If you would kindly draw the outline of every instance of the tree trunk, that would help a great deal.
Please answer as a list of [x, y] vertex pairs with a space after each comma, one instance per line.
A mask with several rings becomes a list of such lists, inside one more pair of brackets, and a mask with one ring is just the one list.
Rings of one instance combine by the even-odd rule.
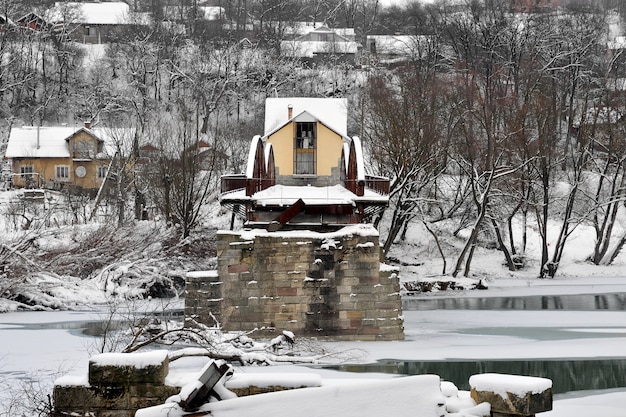
[[509, 251], [504, 243], [501, 233], [496, 221], [492, 218], [492, 223], [500, 249], [503, 251], [508, 269], [511, 271], [515, 271], [516, 267], [511, 255]]
[[436, 244], [439, 252], [441, 256], [443, 265], [442, 270], [442, 275], [446, 275], [447, 262], [441, 245], [437, 235], [434, 232], [427, 224], [424, 220], [422, 223], [423, 223], [426, 229], [432, 236], [435, 241]]

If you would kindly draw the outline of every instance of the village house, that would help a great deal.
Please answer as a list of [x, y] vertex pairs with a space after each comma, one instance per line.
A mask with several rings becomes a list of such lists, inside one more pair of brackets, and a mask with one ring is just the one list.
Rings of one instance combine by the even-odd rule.
[[49, 30], [49, 25], [47, 21], [41, 16], [33, 12], [29, 12], [16, 20], [16, 23], [21, 30], [29, 30], [35, 32], [43, 32]]
[[366, 174], [361, 144], [358, 137], [347, 136], [347, 100], [339, 98], [268, 98], [266, 102], [265, 132], [263, 136], [257, 136], [252, 140], [246, 173], [241, 175], [230, 175], [222, 177], [222, 190], [221, 203], [241, 216], [249, 226], [279, 227], [313, 227], [337, 228], [347, 224], [360, 223], [369, 219], [376, 213], [384, 209], [388, 203], [389, 179]]
[[20, 188], [37, 188], [86, 190], [86, 191], [99, 189], [106, 177], [115, 151], [114, 143], [127, 133], [120, 130], [93, 128], [87, 123], [82, 127], [35, 127], [31, 126], [16, 128], [11, 130], [4, 158], [10, 161], [12, 186]]
[[283, 40], [280, 45], [281, 51], [284, 55], [307, 59], [312, 61], [328, 59], [331, 56], [340, 58], [344, 60], [353, 61], [360, 47], [351, 34], [352, 32], [341, 31], [341, 34], [336, 30], [327, 27], [322, 25], [316, 28], [312, 28], [308, 33], [300, 36], [293, 40]]
[[141, 23], [141, 16], [130, 13], [130, 8], [128, 4], [123, 2], [87, 2], [83, 3], [73, 2], [57, 2], [52, 9], [48, 10], [46, 17], [47, 21], [51, 23], [57, 33], [63, 33], [76, 42], [96, 44], [114, 41], [126, 30]]

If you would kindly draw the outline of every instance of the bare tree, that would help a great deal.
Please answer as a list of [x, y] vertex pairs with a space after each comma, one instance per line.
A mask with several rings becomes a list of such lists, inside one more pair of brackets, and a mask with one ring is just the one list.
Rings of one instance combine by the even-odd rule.
[[[539, 277], [553, 277], [558, 269], [567, 240], [577, 225], [585, 221], [586, 215], [576, 210], [580, 203], [582, 185], [589, 166], [592, 142], [588, 134], [581, 134], [574, 129], [575, 120], [586, 114], [593, 105], [594, 85], [591, 75], [598, 70], [592, 57], [601, 38], [602, 31], [595, 15], [577, 14], [565, 19], [546, 17], [540, 22], [551, 30], [546, 33], [540, 52], [543, 65], [538, 83], [542, 86], [533, 94], [532, 115], [537, 131], [537, 157], [533, 165], [531, 201], [534, 206], [541, 239], [542, 256]], [[548, 231], [548, 222], [556, 213], [560, 218], [560, 229], [555, 242], [549, 242]], [[564, 181], [570, 186], [564, 195], [557, 196], [553, 187], [556, 181]], [[559, 171], [559, 167], [567, 167], [567, 171]], [[549, 245], [554, 249], [550, 258]]]
[[592, 108], [577, 126], [577, 134], [588, 136], [590, 141], [589, 150], [590, 154], [588, 171], [585, 176], [584, 181], [586, 185], [582, 191], [584, 195], [583, 201], [584, 207], [589, 207], [589, 217], [596, 234], [595, 244], [589, 260], [595, 264], [610, 264], [615, 258], [623, 246], [626, 239], [622, 234], [614, 248], [609, 251], [615, 239], [614, 233], [618, 214], [623, 209], [626, 198], [626, 150], [624, 124], [621, 107], [621, 94], [609, 94], [617, 101], [599, 102]]
[[369, 153], [381, 175], [387, 175], [391, 177], [390, 197], [393, 209], [390, 229], [385, 240], [384, 251], [388, 252], [397, 236], [406, 228], [411, 220], [425, 211], [425, 204], [437, 178], [446, 167], [445, 126], [446, 122], [443, 97], [435, 86], [444, 86], [431, 67], [430, 71], [414, 72], [411, 68], [400, 71], [388, 79], [383, 76], [370, 78], [368, 105], [368, 117], [365, 121], [364, 131]]
[[[509, 130], [506, 121], [507, 110], [515, 101], [515, 78], [519, 64], [522, 35], [517, 20], [508, 14], [508, 7], [499, 2], [489, 4], [473, 3], [466, 14], [451, 15], [444, 19], [446, 36], [455, 53], [456, 74], [455, 79], [458, 95], [452, 105], [455, 116], [455, 133], [459, 139], [456, 143], [454, 155], [470, 184], [474, 203], [474, 218], [465, 245], [457, 259], [452, 275], [456, 276], [462, 271], [467, 277], [480, 233], [489, 229], [490, 222], [501, 242], [500, 229], [494, 221], [491, 198], [501, 194], [498, 190], [507, 175], [511, 175], [519, 169], [520, 161], [504, 158], [514, 136]], [[506, 250], [507, 263], [511, 264], [510, 253]]]

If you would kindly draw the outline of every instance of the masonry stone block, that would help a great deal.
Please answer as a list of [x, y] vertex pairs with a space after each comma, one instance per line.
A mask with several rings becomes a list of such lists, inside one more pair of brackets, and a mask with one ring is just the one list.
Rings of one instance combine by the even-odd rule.
[[[220, 284], [218, 292], [207, 294], [205, 282], [188, 279], [186, 314], [202, 312], [204, 318], [211, 309], [218, 309], [225, 330], [244, 330], [263, 325], [283, 326], [297, 334], [355, 340], [361, 337], [371, 341], [378, 337], [376, 319], [401, 316], [401, 301], [399, 296], [390, 298], [388, 294], [399, 291], [399, 279], [392, 268], [381, 268], [378, 237], [374, 229], [363, 225], [364, 235], [349, 233], [334, 233], [331, 238], [320, 232], [318, 237], [311, 237], [310, 232], [303, 238], [294, 234], [259, 232], [254, 238], [244, 239], [236, 232], [218, 232], [218, 267]], [[403, 339], [402, 321], [393, 323], [397, 328], [396, 336], [384, 336], [390, 338]], [[210, 302], [207, 298], [218, 299], [223, 293], [226, 298], [218, 302]], [[335, 247], [324, 247], [323, 242], [333, 241]]]
[[552, 383], [549, 379], [523, 376], [494, 374], [481, 374], [470, 377], [471, 397], [477, 402], [490, 402], [492, 414], [500, 416], [533, 416], [538, 413], [552, 410], [553, 399], [552, 392]]
[[[152, 352], [131, 354], [115, 353], [97, 355], [91, 358], [89, 362], [89, 383], [93, 386], [127, 386], [132, 384], [145, 383], [150, 383], [163, 384], [169, 368], [168, 365], [167, 354], [159, 351], [161, 359], [160, 360], [157, 354]], [[145, 360], [140, 366], [136, 366], [138, 355], [143, 355]], [[123, 363], [128, 363], [122, 367]]]

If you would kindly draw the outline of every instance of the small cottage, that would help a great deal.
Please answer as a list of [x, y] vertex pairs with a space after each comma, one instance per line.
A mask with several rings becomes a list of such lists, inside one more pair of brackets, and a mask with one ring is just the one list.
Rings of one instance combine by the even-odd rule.
[[124, 2], [86, 2], [82, 3], [76, 2], [57, 2], [52, 9], [48, 10], [46, 17], [47, 21], [53, 24], [57, 33], [61, 32], [77, 42], [96, 44], [110, 42], [118, 39], [124, 30], [140, 24], [139, 17], [131, 15], [129, 5]]

